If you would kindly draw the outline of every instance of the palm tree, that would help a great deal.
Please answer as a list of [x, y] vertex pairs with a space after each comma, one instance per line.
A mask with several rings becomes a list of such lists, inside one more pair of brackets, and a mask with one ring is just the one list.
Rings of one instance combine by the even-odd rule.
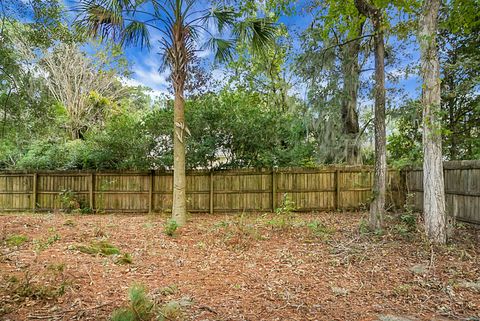
[[[198, 51], [206, 48], [214, 52], [216, 61], [225, 61], [232, 58], [234, 48], [237, 43], [242, 42], [248, 43], [251, 47], [253, 54], [259, 54], [274, 41], [276, 31], [274, 24], [264, 19], [251, 17], [245, 18], [226, 7], [219, 8], [197, 9], [204, 3], [196, 0], [85, 0], [80, 2], [77, 24], [85, 29], [93, 36], [97, 36], [103, 39], [110, 38], [124, 45], [133, 44], [139, 45], [143, 48], [150, 48], [150, 35], [152, 31], [158, 33], [160, 37], [158, 44], [162, 60], [159, 64], [160, 69], [170, 69], [174, 94], [174, 172], [172, 217], [180, 226], [186, 223], [186, 186], [185, 163], [185, 138], [190, 133], [185, 123], [184, 110], [185, 106], [184, 93], [185, 82], [188, 75], [188, 66], [195, 58]], [[204, 44], [199, 44], [200, 35], [207, 35], [207, 39]], [[229, 37], [225, 39], [216, 35], [228, 32]], [[216, 33], [210, 32], [212, 25]]]

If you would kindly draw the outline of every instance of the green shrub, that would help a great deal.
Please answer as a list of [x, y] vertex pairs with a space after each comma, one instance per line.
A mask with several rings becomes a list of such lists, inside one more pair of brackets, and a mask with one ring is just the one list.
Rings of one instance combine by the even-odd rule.
[[67, 189], [62, 191], [59, 193], [60, 203], [61, 209], [66, 213], [74, 213], [89, 214], [93, 212], [91, 208], [84, 201], [79, 199], [77, 195], [71, 190]]
[[175, 220], [171, 219], [169, 219], [166, 223], [164, 227], [164, 233], [169, 236], [174, 236], [179, 226], [177, 222]]

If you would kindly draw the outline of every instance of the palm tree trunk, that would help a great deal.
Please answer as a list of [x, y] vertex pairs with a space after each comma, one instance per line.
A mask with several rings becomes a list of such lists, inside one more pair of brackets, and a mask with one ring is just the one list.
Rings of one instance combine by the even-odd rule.
[[436, 243], [446, 243], [446, 227], [444, 182], [442, 156], [442, 144], [440, 106], [441, 99], [440, 82], [440, 70], [436, 40], [437, 24], [438, 12], [440, 4], [440, 0], [425, 0], [423, 6], [419, 24], [420, 28], [418, 38], [420, 46], [421, 56], [421, 67], [423, 79], [422, 103], [423, 107], [423, 140], [424, 162], [423, 167], [424, 209], [425, 227], [426, 233], [430, 240]]
[[173, 192], [173, 197], [172, 218], [180, 227], [186, 223], [187, 210], [186, 207], [186, 183], [185, 160], [185, 117], [184, 113], [185, 109], [185, 104], [183, 92], [183, 89], [176, 86], [175, 87], [174, 110], [174, 169]]

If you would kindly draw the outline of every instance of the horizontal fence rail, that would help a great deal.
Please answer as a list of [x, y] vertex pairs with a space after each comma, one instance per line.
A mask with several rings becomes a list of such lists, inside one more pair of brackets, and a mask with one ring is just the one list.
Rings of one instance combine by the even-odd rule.
[[[447, 214], [451, 217], [461, 221], [477, 224], [480, 224], [480, 160], [474, 160], [472, 161], [454, 161], [444, 162], [444, 177], [445, 185], [446, 207]], [[405, 171], [406, 181], [406, 193], [412, 195], [411, 203], [416, 210], [423, 210], [423, 172], [422, 168], [413, 168]]]
[[[370, 202], [373, 177], [373, 168], [369, 166], [337, 166], [319, 168], [259, 169], [204, 171], [206, 170], [187, 171], [187, 204], [189, 212], [208, 212], [271, 211], [281, 207], [286, 196], [295, 203], [297, 210], [302, 211], [363, 208]], [[102, 212], [169, 212], [172, 206], [173, 172], [154, 171], [142, 172], [120, 171], [40, 171], [34, 172], [12, 171], [2, 171], [0, 175], [0, 210], [5, 212], [18, 211], [52, 211], [62, 208], [62, 196], [67, 191], [83, 204], [95, 211]], [[387, 198], [391, 206], [401, 206], [404, 202], [404, 182], [401, 173], [391, 169], [388, 173], [388, 193]]]

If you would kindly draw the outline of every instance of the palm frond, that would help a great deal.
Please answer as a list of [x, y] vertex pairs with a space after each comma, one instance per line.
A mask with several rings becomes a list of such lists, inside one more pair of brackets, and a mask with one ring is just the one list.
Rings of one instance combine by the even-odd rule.
[[124, 22], [122, 14], [116, 1], [109, 2], [111, 3], [90, 1], [86, 3], [82, 3], [80, 9], [83, 14], [83, 18], [75, 20], [75, 24], [82, 27], [92, 36], [97, 36], [105, 38], [110, 36], [115, 39], [119, 37], [119, 32], [122, 28]]
[[202, 24], [207, 24], [210, 20], [214, 23], [216, 28], [220, 33], [224, 31], [224, 28], [230, 26], [234, 25], [236, 17], [236, 13], [232, 9], [228, 8], [218, 8], [214, 7], [210, 10], [206, 11], [205, 15], [201, 17]]
[[121, 44], [124, 45], [132, 44], [135, 45], [140, 45], [142, 49], [143, 47], [150, 48], [150, 37], [148, 27], [144, 23], [137, 21], [131, 21], [122, 31]]
[[261, 55], [267, 49], [275, 42], [277, 29], [275, 24], [265, 19], [259, 18], [249, 18], [235, 24], [232, 31], [234, 35], [235, 35], [239, 42], [245, 43], [252, 48], [252, 54]]
[[224, 39], [212, 37], [202, 46], [202, 49], [207, 49], [211, 50], [214, 54], [214, 58], [215, 62], [224, 62], [232, 59], [235, 45], [235, 40], [231, 39]]
[[275, 42], [276, 36], [276, 28], [274, 24], [263, 19], [255, 19], [251, 24], [252, 35], [251, 44], [254, 53], [258, 54], [264, 52], [265, 48], [269, 47]]

